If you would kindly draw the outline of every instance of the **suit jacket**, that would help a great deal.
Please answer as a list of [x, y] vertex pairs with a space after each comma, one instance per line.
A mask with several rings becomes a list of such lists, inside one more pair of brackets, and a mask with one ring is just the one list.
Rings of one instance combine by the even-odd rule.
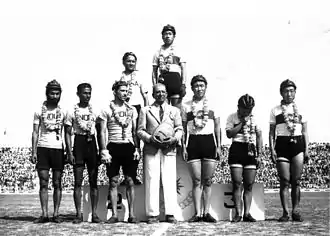
[[[144, 153], [153, 155], [156, 154], [159, 148], [150, 143], [150, 140], [155, 130], [160, 124], [165, 122], [169, 124], [173, 127], [174, 131], [174, 136], [177, 140], [181, 140], [183, 133], [182, 121], [179, 109], [175, 107], [171, 106], [166, 103], [163, 104], [164, 113], [162, 122], [160, 121], [159, 114], [159, 105], [154, 103], [152, 105], [144, 107], [141, 109], [139, 117], [137, 134], [144, 142], [144, 147], [143, 149]], [[164, 154], [175, 151], [175, 147], [170, 148], [162, 150]]]

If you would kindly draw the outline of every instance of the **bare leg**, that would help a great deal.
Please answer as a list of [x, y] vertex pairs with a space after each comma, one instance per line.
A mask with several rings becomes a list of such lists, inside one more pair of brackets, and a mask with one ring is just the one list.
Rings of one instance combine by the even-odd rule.
[[58, 217], [59, 213], [59, 209], [62, 195], [62, 186], [61, 182], [62, 178], [62, 170], [53, 170], [53, 186], [54, 190], [53, 194], [54, 212], [53, 216], [56, 217]]
[[202, 194], [201, 175], [201, 162], [200, 160], [198, 161], [190, 162], [189, 165], [190, 170], [192, 177], [193, 185], [193, 189], [192, 191], [193, 195], [193, 199], [195, 207], [196, 214], [197, 216], [201, 216], [201, 198]]
[[233, 189], [233, 198], [235, 206], [236, 214], [236, 216], [242, 216], [242, 192], [243, 188], [242, 183], [242, 178], [243, 168], [241, 167], [233, 167], [229, 170], [231, 170], [231, 174]]
[[76, 216], [78, 218], [76, 219], [81, 218], [81, 200], [82, 196], [81, 189], [82, 185], [83, 177], [84, 166], [78, 166], [74, 167], [74, 177], [75, 179], [73, 196], [76, 210]]
[[39, 196], [42, 210], [42, 216], [44, 217], [48, 217], [48, 193], [49, 175], [49, 170], [38, 170], [38, 173], [40, 184]]
[[211, 193], [212, 177], [216, 168], [217, 163], [216, 161], [208, 160], [204, 160], [202, 163], [202, 168], [203, 188], [203, 201], [204, 211], [203, 209], [204, 214], [210, 213], [209, 212], [211, 196]]
[[[287, 218], [288, 216], [288, 201], [289, 195], [290, 175], [290, 164], [289, 162], [281, 161], [277, 163], [277, 168], [280, 180], [280, 194], [281, 202], [283, 210], [283, 217], [280, 218], [280, 221], [282, 221], [281, 219]], [[284, 220], [287, 221], [287, 220], [288, 219]]]
[[252, 193], [253, 185], [255, 181], [256, 171], [256, 169], [243, 169], [243, 178], [244, 192], [243, 196], [244, 206], [244, 216], [247, 217], [249, 216], [252, 199]]
[[126, 194], [128, 202], [129, 208], [129, 218], [135, 218], [134, 213], [134, 207], [135, 195], [134, 186], [134, 182], [132, 178], [127, 176], [126, 179]]
[[[298, 211], [300, 200], [300, 182], [303, 169], [303, 153], [300, 153], [292, 159], [292, 162], [290, 167], [291, 173], [291, 186], [292, 190], [291, 190], [292, 210], [293, 214], [298, 213]], [[298, 220], [301, 221], [303, 220]]]

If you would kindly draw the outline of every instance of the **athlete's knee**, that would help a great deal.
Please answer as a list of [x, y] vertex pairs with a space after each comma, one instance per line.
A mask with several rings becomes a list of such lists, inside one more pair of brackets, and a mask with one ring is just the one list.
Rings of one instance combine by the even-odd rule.
[[119, 177], [117, 176], [115, 176], [111, 178], [110, 183], [110, 188], [117, 188], [119, 184]]
[[48, 185], [49, 181], [48, 179], [41, 179], [39, 180], [40, 190], [47, 189], [48, 189]]
[[301, 179], [299, 178], [300, 179], [295, 179], [291, 181], [292, 188], [293, 187], [300, 187], [301, 185]]
[[286, 178], [280, 178], [280, 186], [283, 188], [289, 188], [290, 184], [290, 180]]
[[196, 187], [200, 187], [201, 185], [201, 179], [199, 178], [193, 178], [192, 182], [193, 180], [193, 186]]
[[249, 182], [251, 183], [246, 183], [242, 184], [244, 185], [244, 191], [252, 192], [254, 182]]
[[233, 181], [232, 186], [233, 186], [233, 190], [237, 190], [242, 189], [243, 185], [241, 181]]
[[134, 182], [132, 178], [133, 177], [126, 177], [125, 180], [125, 184], [129, 187], [133, 187], [134, 186]]
[[203, 185], [207, 187], [210, 187], [212, 184], [212, 178], [205, 178], [203, 181]]
[[61, 180], [60, 178], [58, 179], [53, 179], [53, 188], [56, 189], [60, 189], [61, 191], [62, 187]]

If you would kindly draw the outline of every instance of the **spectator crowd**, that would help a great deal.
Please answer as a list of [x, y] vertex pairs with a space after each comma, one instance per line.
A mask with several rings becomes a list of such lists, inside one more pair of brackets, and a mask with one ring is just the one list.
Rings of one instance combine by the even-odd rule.
[[[31, 149], [23, 147], [2, 147], [0, 150], [0, 192], [21, 192], [38, 191], [38, 182], [37, 173], [34, 165], [29, 160], [31, 153]], [[330, 187], [329, 174], [329, 167], [330, 147], [330, 143], [310, 143], [310, 159], [304, 166], [302, 178], [302, 187], [309, 189], [326, 189]], [[261, 165], [257, 172], [256, 181], [264, 184], [265, 189], [270, 189], [279, 188], [279, 181], [275, 165], [271, 162], [269, 149], [266, 145], [263, 152]], [[214, 183], [231, 183], [230, 171], [227, 160], [230, 146], [224, 145], [222, 149], [224, 158], [218, 165], [213, 178]], [[72, 190], [74, 181], [72, 165], [66, 164], [63, 174], [63, 190]], [[106, 167], [102, 164], [99, 168], [98, 185], [108, 185], [108, 179], [106, 176]], [[142, 171], [142, 161], [140, 161], [138, 172], [138, 178], [143, 182]], [[84, 176], [84, 184], [88, 184], [87, 170]], [[53, 189], [50, 182], [49, 189]]]

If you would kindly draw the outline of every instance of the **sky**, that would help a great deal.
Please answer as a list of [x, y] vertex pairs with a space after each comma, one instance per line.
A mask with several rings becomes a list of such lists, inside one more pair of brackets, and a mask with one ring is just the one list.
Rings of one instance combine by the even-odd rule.
[[221, 124], [223, 132], [223, 143], [227, 144], [231, 142], [225, 135], [224, 131], [227, 117], [237, 109], [237, 101], [241, 95], [248, 93], [254, 97], [256, 102], [254, 113], [263, 132], [264, 143], [268, 143], [269, 110], [280, 103], [279, 85], [282, 81], [289, 78], [297, 84], [296, 101], [299, 109], [308, 119], [308, 130], [311, 142], [330, 142], [330, 117], [328, 83], [330, 76], [330, 28], [329, 1], [191, 1], [185, 0], [173, 1], [18, 1], [0, 1], [0, 69], [1, 91], [0, 95], [2, 110], [0, 118], [0, 145], [23, 146], [30, 146], [32, 129], [33, 113], [40, 110], [45, 97], [45, 87], [48, 81], [55, 79], [61, 83], [63, 90], [60, 105], [65, 109], [70, 109], [77, 102], [76, 87], [80, 82], [90, 82], [93, 88], [91, 101], [96, 109], [101, 109], [108, 105], [113, 96], [111, 89], [113, 82], [118, 79], [123, 68], [121, 60], [124, 52], [133, 51], [138, 57], [137, 68], [143, 76], [143, 83], [151, 90], [152, 57], [162, 44], [161, 33], [162, 27], [167, 24], [174, 25], [177, 32], [175, 43], [183, 52], [187, 62], [187, 94], [185, 99], [191, 99], [190, 80], [196, 74], [203, 74], [209, 82], [207, 94], [209, 100], [215, 101], [220, 112]]

